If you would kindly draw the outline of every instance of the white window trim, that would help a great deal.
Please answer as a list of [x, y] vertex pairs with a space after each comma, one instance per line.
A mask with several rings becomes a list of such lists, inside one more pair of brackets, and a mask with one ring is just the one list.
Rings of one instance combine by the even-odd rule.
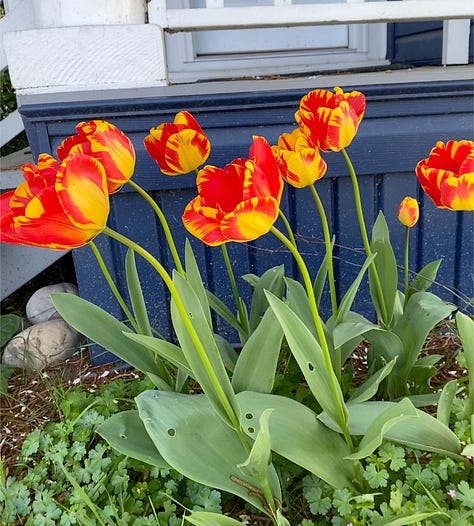
[[[197, 57], [191, 32], [165, 33], [165, 45], [167, 58], [168, 78], [171, 83], [184, 83], [205, 80], [240, 78], [255, 78], [268, 76], [292, 74], [306, 74], [321, 71], [330, 71], [380, 66], [390, 64], [386, 59], [387, 39], [387, 26], [385, 23], [357, 24], [348, 25], [348, 47], [337, 48], [291, 51], [281, 51], [258, 54], [250, 54], [232, 55], [218, 54], [211, 56]], [[180, 0], [179, 4], [183, 9], [189, 6], [188, 0]]]

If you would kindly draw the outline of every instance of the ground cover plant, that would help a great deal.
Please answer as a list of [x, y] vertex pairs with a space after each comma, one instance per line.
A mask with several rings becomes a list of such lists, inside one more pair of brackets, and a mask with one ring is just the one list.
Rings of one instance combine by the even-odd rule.
[[[470, 524], [473, 508], [472, 473], [473, 435], [474, 320], [428, 290], [442, 261], [434, 261], [410, 276], [408, 262], [409, 233], [418, 220], [418, 203], [408, 195], [400, 204], [397, 217], [406, 229], [403, 280], [399, 280], [397, 263], [384, 215], [380, 212], [368, 236], [357, 175], [345, 148], [353, 141], [365, 110], [363, 93], [315, 90], [304, 96], [294, 117], [299, 127], [282, 135], [272, 148], [263, 137], [254, 136], [247, 159], [235, 159], [222, 168], [207, 165], [197, 170], [207, 159], [211, 145], [193, 115], [180, 111], [173, 122], [153, 128], [143, 143], [164, 174], [172, 176], [196, 170], [197, 196], [183, 210], [183, 224], [189, 232], [207, 245], [221, 248], [236, 304], [231, 308], [205, 287], [189, 241], [178, 251], [165, 216], [155, 201], [131, 179], [136, 155], [129, 138], [104, 120], [78, 124], [75, 136], [68, 137], [57, 149], [58, 160], [43, 153], [35, 165], [24, 166], [25, 183], [2, 197], [2, 241], [60, 249], [91, 245], [108, 284], [123, 310], [124, 320], [118, 320], [100, 308], [74, 295], [53, 294], [55, 307], [69, 324], [143, 374], [146, 389], [134, 394], [130, 405], [100, 421], [95, 431], [107, 443], [95, 457], [113, 459], [108, 448], [152, 468], [153, 481], [176, 471], [187, 483], [220, 491], [209, 500], [231, 496], [275, 526], [323, 524]], [[356, 278], [340, 298], [335, 291], [332, 248], [334, 243], [316, 182], [326, 173], [325, 151], [338, 151], [343, 156], [350, 176], [360, 234], [366, 258]], [[437, 144], [415, 169], [420, 185], [437, 207], [458, 211], [474, 209], [474, 143], [454, 140]], [[152, 207], [163, 229], [175, 267], [171, 272], [145, 248], [107, 226], [109, 196], [125, 184], [130, 185]], [[301, 280], [288, 278], [281, 264], [260, 275], [244, 276], [254, 291], [249, 305], [242, 301], [226, 248], [228, 242], [249, 242], [267, 234], [273, 235], [295, 260]], [[325, 256], [317, 272], [309, 271], [294, 234], [279, 205], [285, 183], [311, 193], [323, 229]], [[176, 340], [163, 340], [150, 325], [135, 258], [141, 257], [160, 275], [170, 294], [170, 313]], [[466, 374], [435, 388], [432, 381], [444, 356], [422, 353], [426, 340], [438, 325], [449, 318], [460, 340], [459, 364]], [[127, 298], [122, 297], [92, 239], [100, 232], [128, 248], [125, 260]], [[100, 523], [132, 524], [124, 496], [110, 508], [98, 509], [80, 484], [63, 464], [62, 450], [55, 459], [60, 471]], [[172, 518], [198, 525], [234, 525], [242, 521], [220, 510], [197, 508]], [[350, 309], [363, 281], [367, 279], [375, 316], [371, 320]], [[238, 351], [214, 331], [212, 312], [233, 327], [241, 342]], [[322, 290], [328, 288], [332, 315], [323, 320], [319, 311]], [[365, 372], [352, 382], [362, 343]], [[308, 516], [297, 516], [301, 501]], [[153, 520], [160, 524], [157, 509]]]

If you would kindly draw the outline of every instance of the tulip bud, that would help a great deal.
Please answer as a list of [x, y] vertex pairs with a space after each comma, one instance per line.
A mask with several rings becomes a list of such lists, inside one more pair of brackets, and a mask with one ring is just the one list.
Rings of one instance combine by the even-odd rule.
[[405, 226], [410, 228], [414, 226], [417, 222], [419, 218], [419, 209], [418, 202], [414, 198], [406, 196], [402, 201], [399, 206], [398, 210], [397, 215], [398, 220]]

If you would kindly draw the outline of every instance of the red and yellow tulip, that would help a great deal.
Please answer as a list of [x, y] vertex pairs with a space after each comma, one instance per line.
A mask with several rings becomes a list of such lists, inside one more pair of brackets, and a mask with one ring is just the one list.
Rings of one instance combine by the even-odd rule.
[[272, 147], [274, 153], [282, 176], [287, 183], [297, 188], [302, 188], [310, 185], [324, 176], [327, 169], [327, 164], [322, 158], [317, 148], [311, 147], [306, 136], [302, 133], [300, 129], [296, 128], [292, 133], [285, 133], [279, 136], [277, 145]]
[[310, 92], [301, 99], [299, 108], [295, 115], [296, 121], [301, 130], [308, 138], [311, 145], [325, 151], [339, 151], [349, 145], [355, 136], [365, 111], [365, 98], [362, 93], [355, 91], [344, 93], [342, 89], [335, 87], [333, 93], [323, 89], [314, 90]]
[[414, 226], [418, 221], [419, 217], [419, 209], [418, 202], [414, 198], [407, 196], [401, 202], [398, 208], [397, 215], [398, 220], [405, 226], [410, 228]]
[[189, 232], [208, 245], [215, 246], [231, 241], [244, 242], [256, 239], [269, 231], [278, 216], [283, 184], [276, 161], [269, 144], [263, 137], [254, 137], [248, 159], [237, 159], [221, 169], [213, 166], [207, 166], [200, 170], [197, 177], [198, 196], [187, 205], [183, 214], [183, 224]]
[[99, 160], [104, 167], [107, 174], [108, 193], [113, 193], [119, 190], [133, 175], [135, 164], [135, 152], [131, 141], [123, 132], [113, 125], [105, 121], [99, 120], [94, 120], [89, 122], [81, 122], [76, 126], [77, 134], [66, 138], [57, 149], [58, 159], [62, 161], [71, 154], [78, 152], [89, 155]]
[[109, 210], [109, 200], [105, 169], [97, 159], [80, 153], [74, 153], [64, 159], [61, 165], [49, 154], [40, 154], [37, 165], [29, 164], [22, 166], [23, 175], [25, 179], [16, 189], [0, 196], [0, 242], [12, 244], [27, 245], [60, 250], [80, 247], [88, 242], [105, 228]]
[[172, 176], [185, 174], [195, 170], [206, 161], [210, 153], [210, 142], [193, 116], [187, 111], [177, 113], [173, 123], [164, 123], [150, 130], [150, 134], [144, 139], [144, 144], [151, 158], [156, 162], [163, 173]]
[[439, 140], [431, 151], [428, 158], [421, 160], [416, 167], [416, 174], [419, 182], [424, 191], [438, 208], [446, 208], [454, 210], [474, 211], [474, 142], [466, 140], [458, 141], [450, 140], [445, 144]]

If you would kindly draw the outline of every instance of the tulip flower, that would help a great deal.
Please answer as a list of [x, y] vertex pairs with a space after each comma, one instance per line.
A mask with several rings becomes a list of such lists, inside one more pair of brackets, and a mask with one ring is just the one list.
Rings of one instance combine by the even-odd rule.
[[222, 169], [212, 166], [207, 166], [200, 170], [197, 177], [198, 196], [187, 205], [183, 214], [183, 224], [189, 232], [208, 245], [215, 246], [231, 241], [244, 242], [253, 240], [268, 232], [278, 216], [283, 184], [276, 161], [269, 144], [263, 137], [254, 137], [249, 153], [249, 159], [236, 159]]
[[445, 144], [439, 140], [431, 151], [428, 158], [421, 160], [416, 167], [416, 174], [419, 182], [424, 191], [438, 208], [447, 208], [453, 210], [459, 210], [474, 211], [474, 142], [466, 140], [458, 141], [450, 140]]
[[406, 196], [401, 202], [398, 209], [397, 213], [397, 217], [400, 222], [405, 226], [409, 228], [413, 227], [418, 221], [419, 217], [419, 209], [418, 202], [414, 198]]
[[105, 121], [99, 120], [95, 120], [88, 122], [81, 122], [76, 126], [77, 134], [66, 138], [57, 149], [58, 159], [62, 161], [71, 154], [78, 152], [92, 156], [101, 162], [106, 171], [108, 191], [110, 194], [119, 190], [133, 175], [135, 164], [135, 152], [131, 141], [123, 132], [113, 125]]
[[335, 87], [333, 93], [323, 89], [314, 90], [310, 92], [301, 99], [299, 108], [295, 115], [295, 119], [301, 130], [308, 138], [310, 144], [324, 151], [340, 151], [351, 143], [357, 131], [365, 110], [365, 98], [362, 93], [355, 91], [344, 93], [341, 88]]
[[291, 133], [284, 133], [279, 137], [277, 145], [272, 148], [274, 152], [282, 176], [287, 183], [297, 188], [302, 188], [310, 185], [324, 176], [326, 172], [327, 168], [326, 162], [322, 159], [318, 149], [310, 146], [308, 139], [298, 127]]
[[164, 123], [150, 130], [150, 134], [144, 139], [144, 145], [152, 159], [156, 162], [163, 173], [172, 176], [185, 174], [195, 170], [207, 160], [210, 152], [210, 143], [198, 123], [189, 112], [183, 111], [176, 114], [174, 123]]
[[105, 169], [99, 161], [83, 153], [74, 153], [64, 159], [61, 165], [49, 154], [40, 154], [37, 165], [29, 164], [22, 166], [23, 175], [25, 179], [15, 190], [0, 195], [0, 242], [62, 250], [79, 247], [90, 241], [105, 228], [109, 210], [109, 200]]

